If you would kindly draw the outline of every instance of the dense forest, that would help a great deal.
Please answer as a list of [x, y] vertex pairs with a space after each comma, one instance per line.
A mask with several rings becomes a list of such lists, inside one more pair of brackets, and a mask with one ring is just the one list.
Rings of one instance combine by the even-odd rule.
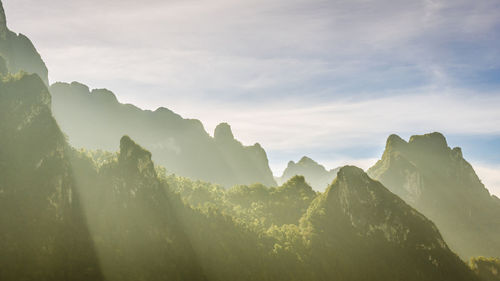
[[[90, 90], [81, 84], [55, 84], [49, 87], [46, 68], [30, 41], [7, 29], [5, 15], [0, 1], [0, 280], [54, 281], [63, 280], [152, 280], [326, 280], [489, 281], [500, 280], [500, 265], [498, 248], [500, 200], [488, 193], [458, 148], [449, 149], [443, 136], [437, 133], [413, 137], [407, 142], [395, 136], [390, 136], [382, 159], [367, 172], [351, 165], [328, 171], [308, 157], [291, 164], [277, 187], [269, 169], [265, 152], [259, 145], [245, 147], [235, 139], [228, 124], [219, 124], [212, 139], [204, 130], [199, 121], [185, 119], [166, 109], [149, 112], [118, 103], [115, 96], [107, 90]], [[153, 140], [182, 140], [184, 152], [169, 160], [171, 153], [165, 153], [155, 162], [155, 151], [142, 146], [143, 134], [154, 135]], [[106, 136], [82, 137], [97, 128], [85, 126], [75, 120], [92, 112], [108, 121], [98, 124], [109, 129]], [[73, 99], [85, 109], [68, 119], [63, 119], [71, 112], [53, 113], [54, 105], [64, 98]], [[130, 115], [140, 122], [110, 130], [117, 118]], [[210, 152], [194, 159], [189, 156], [193, 147]], [[179, 130], [157, 132], [156, 128], [163, 122]], [[73, 146], [71, 140], [81, 128], [80, 147]], [[75, 132], [66, 136], [64, 128], [70, 128]], [[101, 139], [105, 150], [98, 146]], [[151, 127], [141, 126], [150, 121]], [[95, 147], [86, 141], [95, 141]]]

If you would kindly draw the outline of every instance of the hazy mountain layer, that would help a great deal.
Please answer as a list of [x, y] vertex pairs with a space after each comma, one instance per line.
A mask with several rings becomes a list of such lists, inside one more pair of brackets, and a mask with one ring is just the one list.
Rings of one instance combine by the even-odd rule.
[[275, 185], [266, 154], [260, 145], [244, 146], [234, 138], [230, 126], [224, 123], [219, 125], [215, 130], [213, 138], [205, 131], [200, 121], [192, 119], [184, 119], [177, 114], [165, 108], [160, 108], [155, 111], [142, 110], [132, 105], [119, 103], [113, 93], [103, 89], [90, 91], [85, 85], [74, 83], [70, 84], [56, 83], [50, 89], [53, 96], [53, 112], [64, 132], [69, 136], [69, 140], [72, 145], [92, 149], [114, 150], [117, 144], [116, 140], [126, 133], [153, 152], [155, 161], [164, 166], [169, 173], [173, 173], [195, 179], [199, 179], [227, 186], [238, 184], [250, 184], [259, 182], [268, 185]]
[[280, 178], [277, 178], [277, 183], [282, 184], [297, 175], [301, 175], [305, 177], [306, 181], [317, 191], [324, 191], [331, 183], [337, 175], [339, 168], [337, 168], [330, 170], [326, 170], [325, 167], [319, 164], [310, 158], [303, 156], [296, 164], [294, 161], [290, 161], [287, 167]]
[[48, 71], [46, 66], [42, 59], [30, 40], [22, 34], [17, 34], [9, 30], [7, 26], [7, 22], [2, 3], [0, 2], [0, 56], [6, 60], [6, 65], [10, 72], [15, 73], [22, 71], [38, 74], [47, 86], [48, 84]]
[[500, 257], [500, 204], [498, 199], [490, 194], [478, 178], [471, 165], [463, 158], [461, 148], [452, 148], [448, 147], [445, 137], [438, 133], [424, 135], [412, 136], [408, 143], [394, 134], [388, 138], [386, 148], [381, 160], [376, 163], [368, 172], [372, 177], [380, 181], [396, 194], [436, 223], [450, 247], [465, 259], [479, 255]]

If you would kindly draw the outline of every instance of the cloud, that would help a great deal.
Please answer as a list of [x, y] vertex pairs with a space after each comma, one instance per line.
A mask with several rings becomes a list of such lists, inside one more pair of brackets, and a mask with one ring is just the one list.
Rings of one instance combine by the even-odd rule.
[[500, 5], [497, 0], [405, 0], [401, 1], [337, 0], [206, 0], [144, 0], [72, 0], [3, 0], [10, 28], [28, 35], [32, 39], [48, 65], [51, 81], [80, 81], [94, 88], [108, 88], [116, 93], [120, 101], [133, 103], [143, 108], [167, 107], [187, 117], [201, 119], [211, 132], [218, 122], [230, 121], [237, 137], [247, 143], [261, 142], [268, 151], [272, 166], [279, 170], [289, 160], [308, 155], [324, 163], [335, 165], [379, 157], [388, 133], [398, 133], [403, 136], [433, 131], [461, 135], [498, 135], [500, 126], [499, 106], [500, 38]]
[[494, 194], [498, 197], [500, 197], [500, 165], [494, 165], [478, 162], [471, 163], [479, 177], [482, 181], [485, 186], [489, 189], [490, 193]]

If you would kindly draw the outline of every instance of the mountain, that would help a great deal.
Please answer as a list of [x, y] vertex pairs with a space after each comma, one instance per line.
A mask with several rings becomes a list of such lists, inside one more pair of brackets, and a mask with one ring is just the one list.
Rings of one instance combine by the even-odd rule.
[[382, 158], [368, 172], [371, 177], [380, 181], [392, 191], [437, 224], [449, 246], [465, 259], [475, 256], [500, 256], [500, 203], [498, 199], [490, 194], [481, 182], [471, 165], [464, 159], [460, 148], [449, 148], [445, 138], [441, 133], [412, 136], [408, 142], [395, 135], [389, 136]]
[[[0, 168], [0, 242], [1, 280], [274, 280], [345, 280], [349, 281], [374, 280], [477, 280], [473, 272], [449, 249], [432, 223], [358, 168], [346, 166], [340, 170], [337, 178], [324, 194], [318, 195], [305, 182], [303, 177], [295, 177], [281, 187], [269, 189], [269, 193], [258, 194], [262, 189], [226, 190], [236, 208], [258, 213], [259, 202], [269, 202], [270, 213], [283, 218], [283, 225], [270, 227], [266, 232], [256, 228], [251, 218], [233, 217], [212, 207], [202, 210], [188, 207], [159, 174], [152, 161], [152, 154], [127, 136], [121, 137], [117, 154], [72, 149], [67, 143], [50, 110], [51, 96], [38, 75], [16, 74], [0, 78]], [[248, 205], [244, 197], [255, 202]]]
[[280, 178], [277, 178], [277, 182], [281, 185], [293, 177], [297, 175], [301, 175], [305, 177], [306, 181], [317, 191], [321, 191], [325, 190], [334, 179], [337, 175], [339, 168], [337, 168], [330, 170], [326, 170], [325, 167], [319, 164], [310, 158], [303, 156], [296, 164], [293, 160], [289, 162], [287, 167]]
[[132, 105], [119, 103], [114, 94], [108, 90], [100, 89], [90, 91], [87, 86], [75, 82], [70, 84], [62, 83], [56, 83], [49, 88], [53, 97], [53, 112], [62, 129], [69, 137], [69, 141], [74, 146], [92, 149], [115, 150], [115, 141], [123, 135], [128, 135], [143, 145], [151, 151], [156, 162], [166, 167], [168, 172], [191, 178], [217, 183], [227, 187], [237, 184], [243, 184], [262, 183], [266, 185], [276, 185], [264, 149], [258, 144], [251, 146], [245, 146], [235, 139], [229, 125], [225, 123], [218, 125], [212, 137], [205, 131], [201, 122], [193, 119], [185, 119], [168, 109], [159, 107], [156, 111], [142, 110]]
[[330, 187], [312, 203], [302, 223], [307, 232], [306, 237], [311, 246], [310, 259], [316, 262], [314, 266], [315, 279], [344, 280], [477, 280], [468, 268], [448, 247], [434, 224], [384, 187], [381, 183], [373, 180], [361, 169], [349, 165], [340, 169], [337, 177]]
[[[52, 97], [44, 82], [38, 75], [25, 73], [9, 74], [4, 61], [0, 60], [0, 236], [0, 280], [50, 281], [83, 280], [133, 281], [138, 280], [191, 280], [195, 281], [226, 280], [341, 280], [352, 281], [375, 280], [394, 281], [403, 280], [476, 281], [480, 275], [485, 278], [496, 277], [498, 269], [496, 260], [475, 259], [471, 262], [472, 270], [450, 251], [434, 224], [355, 166], [340, 169], [336, 179], [324, 194], [314, 192], [302, 176], [295, 176], [280, 187], [267, 187], [257, 184], [224, 189], [217, 185], [182, 180], [174, 175], [167, 176], [163, 168], [154, 165], [152, 153], [125, 134], [114, 140], [117, 153], [71, 148], [51, 111]], [[189, 136], [205, 135], [213, 144], [207, 145], [209, 149], [222, 147], [226, 150], [214, 156], [231, 158], [235, 154], [257, 150], [257, 158], [263, 157], [259, 147], [246, 148], [236, 141], [228, 124], [218, 125], [213, 138], [198, 128], [199, 122], [183, 119], [163, 108], [159, 113], [170, 128], [180, 127], [188, 131], [181, 141], [191, 141]], [[115, 104], [119, 110], [96, 114], [105, 119], [86, 119], [81, 122], [116, 120], [115, 113], [126, 122], [142, 122], [140, 118], [156, 118], [156, 112], [142, 111], [132, 106], [118, 104], [113, 94], [104, 89], [85, 93], [107, 109], [108, 104]], [[122, 108], [140, 112], [135, 119], [119, 115]], [[183, 200], [182, 196], [196, 189], [202, 195], [195, 200]], [[259, 228], [259, 219], [264, 213], [271, 222], [268, 229]], [[207, 197], [214, 203], [195, 206], [187, 204]], [[100, 137], [100, 131], [89, 131], [93, 137]], [[231, 203], [232, 212], [220, 199]], [[241, 163], [240, 169], [247, 168], [248, 163]], [[203, 145], [193, 141], [192, 145]]]
[[64, 138], [50, 112], [50, 94], [41, 79], [35, 74], [0, 77], [0, 143], [0, 265], [0, 280], [103, 280], [102, 274], [82, 206], [79, 188], [74, 179], [74, 172], [70, 163], [69, 150]]
[[17, 34], [9, 30], [7, 26], [7, 22], [2, 2], [0, 0], [0, 56], [5, 59], [7, 67], [11, 73], [16, 73], [20, 71], [37, 74], [43, 81], [48, 86], [48, 71], [46, 66], [41, 57], [30, 40], [24, 34]]

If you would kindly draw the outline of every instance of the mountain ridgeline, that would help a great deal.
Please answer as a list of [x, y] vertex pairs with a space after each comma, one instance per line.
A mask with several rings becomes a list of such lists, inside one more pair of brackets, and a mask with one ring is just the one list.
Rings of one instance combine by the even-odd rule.
[[12, 73], [16, 73], [20, 71], [24, 71], [30, 73], [34, 73], [41, 77], [44, 83], [48, 86], [48, 71], [46, 66], [41, 57], [30, 40], [24, 34], [17, 34], [9, 30], [7, 26], [7, 21], [3, 5], [0, 0], [0, 56], [5, 60], [7, 69]]
[[395, 135], [391, 135], [388, 139], [382, 159], [369, 169], [368, 174], [375, 179], [379, 180], [392, 191], [436, 223], [444, 237], [451, 247], [465, 259], [479, 255], [500, 257], [500, 201], [489, 193], [479, 179], [471, 165], [464, 159], [460, 147], [453, 148], [448, 147], [445, 137], [439, 133], [429, 134], [412, 136], [408, 142]]
[[320, 191], [324, 191], [335, 178], [339, 169], [339, 168], [328, 170], [326, 168], [315, 161], [308, 157], [304, 156], [296, 163], [294, 161], [290, 161], [287, 167], [280, 178], [277, 178], [277, 182], [281, 184], [285, 182], [291, 178], [295, 176], [300, 175], [304, 176], [306, 180], [315, 190]]
[[53, 112], [61, 127], [68, 136], [70, 142], [73, 146], [91, 149], [114, 150], [116, 140], [126, 133], [152, 151], [154, 160], [165, 167], [168, 172], [191, 178], [217, 183], [228, 187], [237, 184], [244, 184], [261, 183], [267, 185], [276, 185], [269, 166], [266, 154], [262, 147], [258, 144], [251, 146], [244, 146], [235, 139], [229, 125], [225, 123], [220, 124], [215, 130], [213, 138], [208, 134], [199, 120], [185, 119], [168, 109], [160, 108], [154, 111], [142, 110], [132, 105], [119, 103], [114, 94], [108, 90], [100, 89], [90, 91], [87, 86], [74, 82], [70, 84], [62, 83], [56, 83], [50, 87], [53, 98]]

